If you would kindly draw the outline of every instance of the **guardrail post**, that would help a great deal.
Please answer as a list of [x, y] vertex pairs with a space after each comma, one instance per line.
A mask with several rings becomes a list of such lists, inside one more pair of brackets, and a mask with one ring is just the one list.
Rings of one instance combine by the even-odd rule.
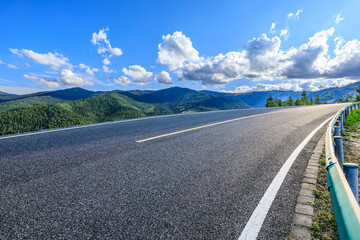
[[342, 134], [343, 132], [344, 118], [344, 113], [342, 113], [343, 114], [340, 114], [339, 118], [340, 124], [340, 128]]
[[335, 129], [335, 131], [334, 135], [337, 136], [341, 136], [341, 133], [339, 124], [338, 122], [338, 126], [337, 124], [334, 129]]
[[344, 169], [344, 173], [348, 183], [352, 191], [357, 202], [359, 202], [358, 195], [358, 170], [359, 166], [357, 164], [349, 163], [344, 163], [343, 165]]
[[335, 145], [335, 154], [337, 159], [338, 159], [340, 167], [343, 169], [343, 164], [344, 160], [343, 155], [343, 144], [342, 137], [340, 136], [336, 136], [334, 137]]

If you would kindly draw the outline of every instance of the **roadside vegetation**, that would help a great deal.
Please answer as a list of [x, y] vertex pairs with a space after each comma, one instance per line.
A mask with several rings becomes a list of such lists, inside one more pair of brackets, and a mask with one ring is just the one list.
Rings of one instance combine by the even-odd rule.
[[330, 193], [327, 188], [327, 177], [325, 159], [325, 153], [324, 151], [320, 158], [320, 164], [317, 182], [316, 187], [314, 190], [315, 199], [314, 206], [314, 212], [313, 221], [311, 229], [312, 230], [311, 234], [313, 239], [335, 240], [339, 238], [337, 231], [336, 223], [331, 201]]
[[313, 105], [323, 104], [326, 102], [322, 102], [320, 99], [320, 95], [316, 94], [315, 99], [311, 98], [309, 99], [306, 92], [304, 90], [301, 95], [301, 98], [297, 98], [295, 101], [290, 95], [287, 101], [281, 101], [283, 100], [277, 98], [273, 98], [271, 95], [271, 93], [266, 101], [265, 107], [279, 107], [294, 106]]
[[[331, 201], [330, 194], [327, 188], [327, 184], [324, 152], [320, 159], [320, 169], [316, 187], [314, 191], [315, 196], [314, 211], [314, 215], [312, 227], [312, 239], [339, 239], [338, 232], [337, 233], [336, 223]], [[344, 126], [343, 139], [344, 158], [344, 162], [348, 162], [355, 163], [360, 165], [360, 109], [351, 112], [351, 114], [346, 117]], [[358, 88], [358, 94], [354, 97], [352, 97], [353, 101], [360, 100], [360, 89]]]

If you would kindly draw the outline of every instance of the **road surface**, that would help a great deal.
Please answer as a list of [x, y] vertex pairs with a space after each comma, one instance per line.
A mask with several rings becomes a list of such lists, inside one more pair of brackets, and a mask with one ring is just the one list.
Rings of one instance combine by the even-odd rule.
[[[296, 147], [319, 125], [334, 114], [344, 105], [336, 104], [304, 107], [236, 110], [165, 116], [41, 132], [0, 138], [0, 239], [200, 239], [238, 239], [257, 205], [272, 181]], [[289, 171], [267, 215], [258, 235], [258, 239], [284, 239], [288, 234], [303, 173], [312, 150], [325, 130], [324, 126], [318, 131], [300, 154]]]

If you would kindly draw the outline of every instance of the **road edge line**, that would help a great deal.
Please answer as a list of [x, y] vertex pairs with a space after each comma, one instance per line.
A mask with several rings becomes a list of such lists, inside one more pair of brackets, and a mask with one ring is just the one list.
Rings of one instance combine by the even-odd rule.
[[300, 153], [306, 145], [319, 130], [329, 121], [334, 117], [332, 116], [326, 120], [318, 126], [302, 141], [285, 162], [269, 186], [253, 212], [250, 218], [244, 228], [238, 240], [253, 240], [257, 239], [258, 234], [260, 231], [264, 221], [277, 194], [291, 167]]

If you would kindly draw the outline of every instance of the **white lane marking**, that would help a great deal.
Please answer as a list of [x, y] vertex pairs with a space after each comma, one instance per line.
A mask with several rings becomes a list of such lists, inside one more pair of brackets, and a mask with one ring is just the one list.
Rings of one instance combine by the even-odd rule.
[[[35, 132], [24, 133], [16, 134], [0, 137], [0, 140], [5, 139], [21, 137], [26, 136], [42, 134], [54, 132], [70, 130], [75, 129], [91, 127], [100, 126], [104, 125], [121, 123], [126, 122], [138, 121], [157, 118], [173, 117], [180, 116], [192, 115], [205, 114], [212, 114], [218, 112], [244, 111], [252, 110], [254, 109], [232, 109], [230, 110], [224, 110], [214, 111], [202, 112], [183, 114], [162, 115], [160, 116], [145, 117], [132, 119], [123, 120], [107, 122], [99, 123], [84, 125], [76, 126], [61, 128], [46, 130], [39, 131]], [[278, 110], [273, 110], [275, 111], [270, 111], [273, 112], [278, 112]]]
[[156, 139], [173, 135], [186, 132], [192, 131], [200, 129], [218, 125], [222, 124], [250, 118], [254, 118], [255, 117], [268, 115], [277, 113], [281, 113], [285, 111], [273, 111], [275, 112], [270, 112], [266, 113], [251, 115], [237, 118], [223, 121], [219, 122], [216, 122], [211, 124], [203, 125], [191, 128], [173, 132], [156, 136], [136, 141], [138, 143], [140, 143]]
[[268, 188], [252, 214], [241, 234], [238, 240], [254, 240], [256, 239], [269, 210], [289, 170], [299, 154], [305, 146], [320, 128], [326, 124], [329, 120], [334, 117], [330, 117], [330, 118], [326, 120], [322, 123], [309, 134], [293, 152], [286, 161]]

